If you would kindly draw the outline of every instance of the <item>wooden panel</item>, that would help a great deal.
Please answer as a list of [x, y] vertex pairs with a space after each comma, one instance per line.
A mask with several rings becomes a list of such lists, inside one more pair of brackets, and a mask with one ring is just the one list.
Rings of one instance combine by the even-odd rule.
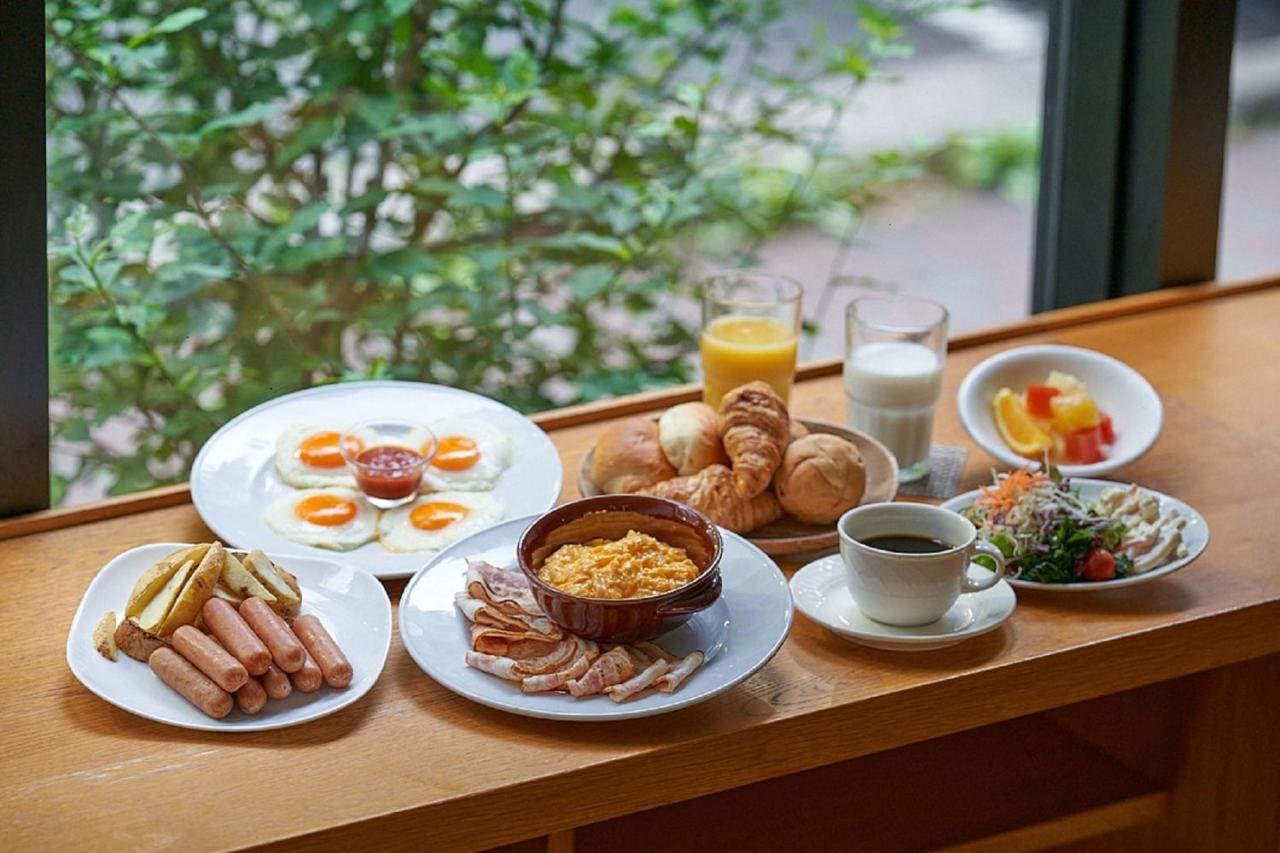
[[[64, 666], [65, 636], [76, 601], [94, 574], [114, 554], [145, 541], [201, 539], [210, 535], [188, 504], [13, 538], [0, 544], [0, 638], [21, 655], [0, 687], [6, 722], [0, 737], [6, 772], [0, 782], [0, 827], [10, 845], [67, 847], [86, 842], [165, 850], [190, 844], [222, 848], [277, 842], [305, 848], [378, 844], [386, 849], [473, 848], [508, 843], [781, 776], [1280, 651], [1280, 582], [1268, 533], [1280, 509], [1280, 423], [1275, 364], [1280, 361], [1280, 288], [1231, 297], [1178, 301], [1161, 308], [1017, 338], [1017, 343], [1054, 340], [1100, 349], [1127, 361], [1152, 380], [1166, 404], [1164, 432], [1151, 453], [1121, 474], [1188, 500], [1205, 514], [1214, 532], [1208, 551], [1193, 567], [1154, 584], [1094, 596], [1020, 592], [1018, 613], [1001, 630], [935, 654], [907, 655], [857, 648], [834, 638], [799, 616], [778, 658], [744, 685], [708, 703], [665, 717], [594, 727], [521, 719], [477, 706], [442, 689], [419, 671], [396, 641], [381, 679], [365, 699], [340, 713], [296, 729], [232, 737], [174, 730], [118, 712], [80, 687]], [[205, 790], [214, 778], [222, 796], [256, 803], [254, 821], [227, 821], [214, 811], [196, 813], [179, 826], [170, 818], [174, 791]], [[935, 439], [967, 444], [950, 401], [963, 374], [1007, 343], [956, 350], [948, 360]], [[793, 404], [799, 416], [843, 420], [845, 401], [837, 374], [798, 383]], [[551, 436], [570, 475], [600, 429], [598, 421], [557, 428]], [[974, 450], [963, 474], [966, 489], [988, 476], [991, 460]], [[563, 498], [575, 492], [569, 475]]]
[[1039, 716], [983, 728], [826, 767], [581, 828], [575, 834], [579, 853], [663, 850], [667, 853], [701, 853], [708, 850], [850, 849], [868, 853], [933, 849], [978, 850], [1033, 849], [1092, 836], [1156, 819], [1166, 806], [1167, 793], [1122, 763]]

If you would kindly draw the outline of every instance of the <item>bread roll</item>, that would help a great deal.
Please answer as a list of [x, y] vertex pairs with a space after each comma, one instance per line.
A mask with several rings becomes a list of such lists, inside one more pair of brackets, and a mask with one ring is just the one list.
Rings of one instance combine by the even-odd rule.
[[790, 440], [794, 441], [810, 434], [810, 432], [804, 424], [794, 418], [789, 418], [789, 425]]
[[680, 475], [691, 475], [713, 464], [727, 464], [728, 460], [721, 441], [717, 413], [711, 406], [701, 402], [690, 402], [670, 407], [658, 420], [658, 434], [661, 447], [667, 459]]
[[594, 448], [589, 473], [590, 480], [605, 493], [630, 493], [676, 476], [676, 472], [664, 454], [658, 440], [658, 423], [649, 418], [638, 416], [613, 424], [602, 433]]
[[809, 524], [826, 525], [835, 522], [843, 513], [857, 505], [865, 491], [865, 469], [857, 449], [847, 440], [834, 435], [813, 433], [795, 440], [788, 446], [775, 477], [775, 489], [783, 509], [794, 519]]

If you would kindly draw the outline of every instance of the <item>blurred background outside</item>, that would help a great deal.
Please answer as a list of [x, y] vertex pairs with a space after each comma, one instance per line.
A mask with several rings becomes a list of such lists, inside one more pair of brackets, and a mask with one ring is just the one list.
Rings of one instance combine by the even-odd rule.
[[[707, 268], [748, 265], [790, 275], [805, 284], [808, 330], [801, 359], [840, 357], [845, 303], [863, 292], [902, 292], [942, 301], [957, 332], [1013, 321], [1029, 313], [1046, 24], [1044, 3], [815, 2], [486, 2], [361, 4], [331, 0], [245, 1], [159, 12], [157, 3], [54, 0], [48, 4], [50, 279], [54, 503], [72, 503], [182, 480], [198, 447], [222, 422], [266, 399], [317, 383], [366, 378], [412, 379], [469, 387], [527, 412], [696, 379], [696, 280]], [[1240, 0], [1218, 277], [1232, 279], [1280, 271], [1280, 0]]]

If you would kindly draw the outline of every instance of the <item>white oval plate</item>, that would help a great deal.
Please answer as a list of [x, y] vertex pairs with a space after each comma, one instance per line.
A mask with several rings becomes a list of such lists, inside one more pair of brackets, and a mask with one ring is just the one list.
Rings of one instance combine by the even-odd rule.
[[1101, 462], [1079, 465], [1065, 464], [1058, 466], [1065, 475], [1076, 477], [1095, 477], [1112, 472], [1136, 460], [1150, 449], [1162, 429], [1162, 403], [1156, 391], [1138, 371], [1111, 356], [1084, 348], [1062, 345], [1031, 345], [1006, 350], [984, 360], [966, 375], [957, 392], [957, 406], [962, 423], [972, 440], [995, 458], [1010, 466], [1025, 465], [1032, 461], [1018, 455], [1006, 445], [995, 424], [992, 401], [1001, 387], [1009, 387], [1020, 394], [1028, 384], [1043, 382], [1050, 370], [1057, 369], [1073, 375], [1083, 381], [1101, 409], [1112, 417], [1117, 437], [1109, 456]]
[[[878, 649], [894, 651], [923, 651], [944, 648], [996, 629], [1011, 616], [1016, 606], [1016, 594], [1006, 583], [1001, 582], [984, 591], [961, 595], [953, 606], [937, 621], [921, 626], [895, 626], [877, 622], [864, 615], [854, 602], [846, 581], [841, 555], [828, 556], [807, 564], [793, 575], [790, 584], [796, 608], [808, 618], [848, 641]], [[975, 567], [974, 572], [987, 570]]]
[[409, 577], [431, 557], [434, 552], [392, 553], [375, 540], [350, 551], [337, 552], [295, 543], [276, 534], [262, 519], [262, 512], [273, 500], [294, 490], [280, 479], [273, 464], [276, 441], [282, 431], [295, 424], [353, 422], [383, 416], [426, 421], [442, 416], [475, 416], [501, 429], [512, 441], [512, 464], [502, 475], [494, 493], [503, 503], [507, 518], [544, 512], [555, 504], [561, 490], [563, 467], [553, 444], [543, 430], [515, 410], [479, 394], [432, 384], [395, 381], [330, 384], [288, 394], [246, 411], [219, 429], [205, 444], [194, 461], [190, 479], [192, 501], [205, 523], [224, 541], [238, 547], [259, 547], [273, 553], [328, 559], [336, 557], [381, 578]]
[[534, 516], [505, 522], [448, 547], [412, 578], [401, 596], [399, 622], [401, 637], [411, 656], [426, 673], [449, 690], [489, 707], [536, 718], [584, 721], [616, 720], [657, 715], [697, 704], [726, 691], [753, 675], [774, 656], [787, 636], [794, 610], [785, 577], [768, 556], [738, 535], [722, 530], [724, 552], [721, 565], [723, 592], [717, 602], [656, 641], [675, 654], [684, 655], [700, 648], [707, 656], [706, 662], [674, 693], [649, 692], [619, 704], [604, 696], [576, 698], [563, 694], [523, 694], [516, 684], [470, 668], [463, 659], [471, 644], [466, 619], [455, 609], [454, 594], [464, 589], [467, 558], [482, 559], [499, 566], [514, 567], [516, 542]]
[[[1066, 592], [1086, 592], [1132, 586], [1148, 582], [1175, 572], [1193, 562], [1206, 549], [1209, 539], [1209, 528], [1202, 515], [1185, 503], [1165, 494], [1142, 487], [1159, 501], [1161, 509], [1172, 509], [1189, 519], [1183, 531], [1183, 538], [1188, 550], [1187, 556], [1177, 559], [1144, 573], [1109, 581], [1064, 583], [1045, 583], [1009, 578], [1007, 582], [1020, 589], [1039, 589]], [[1070, 485], [1079, 489], [1081, 497], [1089, 503], [1097, 500], [1104, 489], [1112, 487], [1126, 487], [1130, 484], [1103, 480], [1070, 478]], [[942, 508], [959, 512], [974, 502], [982, 494], [978, 489], [951, 498], [942, 504]]]
[[366, 573], [330, 561], [273, 554], [271, 558], [296, 575], [303, 594], [302, 612], [317, 615], [351, 661], [355, 676], [350, 686], [339, 691], [325, 686], [308, 695], [297, 691], [284, 700], [269, 700], [259, 715], [246, 715], [237, 708], [221, 721], [208, 717], [159, 680], [147, 665], [122, 653], [114, 663], [101, 656], [93, 647], [92, 632], [97, 622], [109, 610], [122, 617], [124, 606], [137, 578], [147, 568], [183, 544], [159, 543], [132, 548], [111, 560], [94, 578], [77, 608], [68, 637], [66, 655], [72, 673], [87, 688], [111, 704], [143, 718], [183, 728], [219, 732], [263, 731], [301, 724], [331, 714], [359, 700], [373, 686], [384, 666], [391, 640], [391, 607], [383, 585]]

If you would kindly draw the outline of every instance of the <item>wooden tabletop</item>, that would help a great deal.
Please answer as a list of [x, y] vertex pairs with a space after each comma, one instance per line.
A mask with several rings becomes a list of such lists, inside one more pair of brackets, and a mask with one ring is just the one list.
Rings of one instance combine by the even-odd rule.
[[[481, 707], [443, 690], [419, 670], [396, 639], [380, 681], [360, 703], [323, 720], [287, 730], [232, 736], [179, 730], [132, 717], [92, 695], [73, 678], [63, 658], [66, 636], [77, 602], [94, 574], [114, 555], [139, 543], [210, 538], [182, 490], [167, 490], [138, 501], [1, 523], [0, 564], [0, 634], [10, 655], [0, 694], [4, 725], [0, 730], [0, 827], [9, 849], [62, 848], [78, 843], [146, 850], [226, 848], [290, 841], [292, 846], [370, 842], [384, 831], [398, 831], [399, 847], [477, 847], [514, 841], [1280, 651], [1280, 576], [1271, 538], [1280, 502], [1280, 288], [1257, 283], [1224, 294], [1217, 286], [1155, 295], [1037, 317], [1021, 327], [960, 339], [950, 355], [935, 440], [969, 447], [963, 489], [985, 481], [994, 462], [966, 439], [951, 403], [960, 380], [981, 358], [1013, 345], [1053, 340], [1095, 349], [1129, 362], [1152, 382], [1166, 405], [1163, 434], [1148, 455], [1117, 475], [1183, 499], [1204, 513], [1213, 533], [1208, 550], [1192, 567], [1155, 583], [1101, 594], [1063, 595], [1019, 591], [1018, 612], [998, 631], [928, 655], [881, 652], [848, 645], [799, 616], [780, 654], [755, 677], [715, 700], [663, 717], [596, 725], [529, 720]], [[542, 416], [564, 461], [567, 499], [579, 461], [609, 416], [662, 407], [688, 393], [679, 391]], [[838, 372], [820, 364], [795, 386], [793, 412], [843, 423], [845, 404]]]

